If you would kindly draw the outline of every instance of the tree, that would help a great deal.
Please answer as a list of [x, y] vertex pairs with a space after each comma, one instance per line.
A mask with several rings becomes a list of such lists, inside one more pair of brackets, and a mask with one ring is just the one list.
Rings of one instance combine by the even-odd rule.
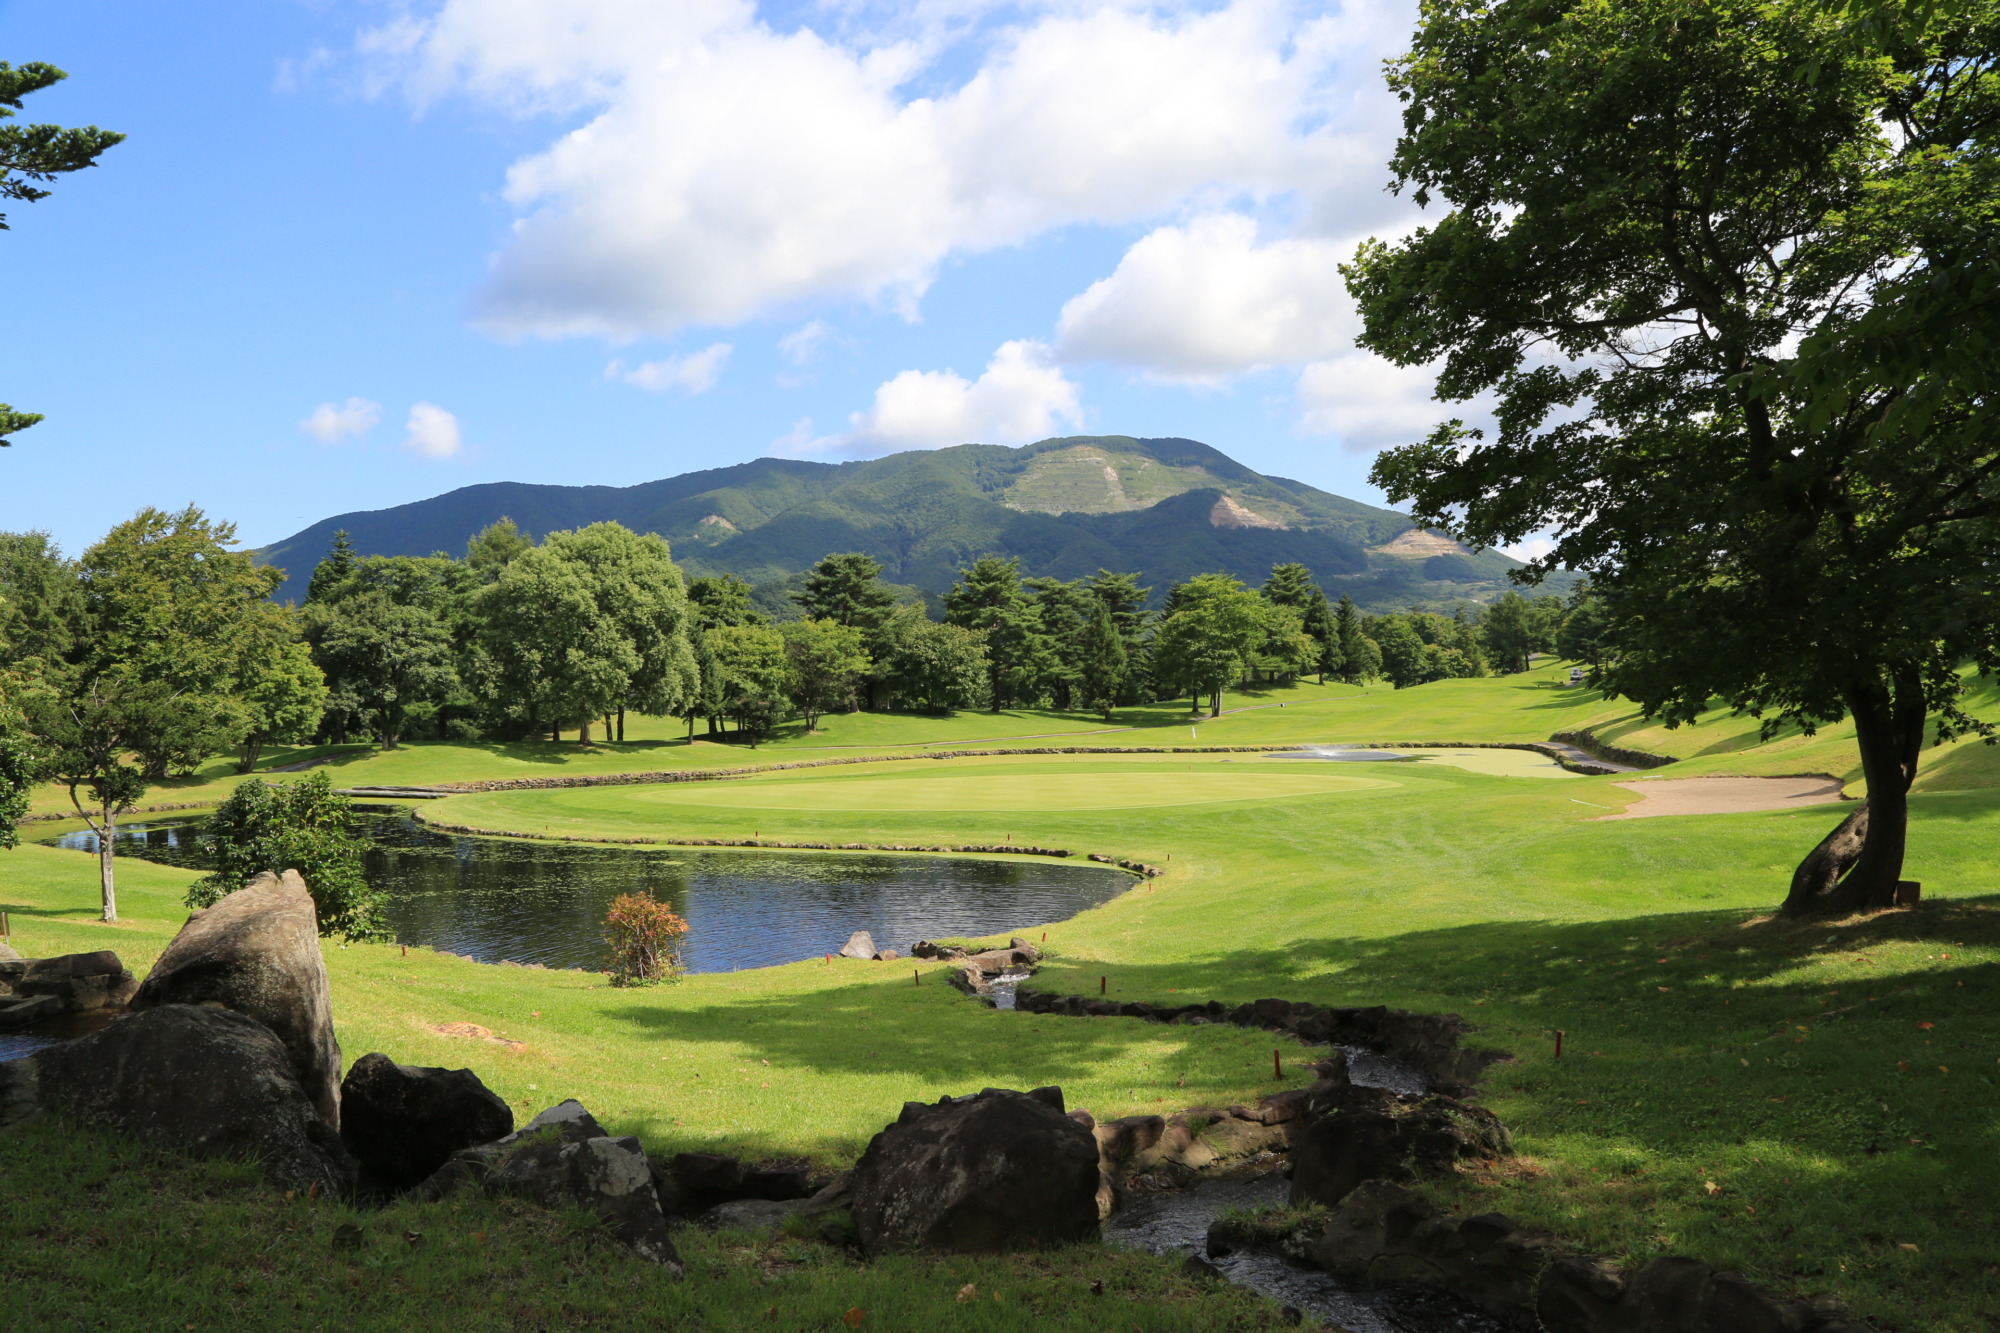
[[1557, 635], [1555, 650], [1560, 657], [1597, 667], [1603, 660], [1608, 643], [1609, 620], [1603, 601], [1585, 585], [1579, 585], [1570, 608]]
[[889, 655], [886, 629], [897, 605], [895, 593], [879, 579], [883, 566], [863, 553], [845, 553], [825, 555], [807, 574], [801, 589], [791, 595], [806, 617], [823, 619], [861, 631], [863, 644], [876, 669], [866, 677], [867, 707], [876, 707], [875, 690], [884, 678]]
[[1511, 589], [1485, 608], [1480, 627], [1485, 651], [1500, 671], [1508, 673], [1524, 671], [1528, 668], [1528, 656], [1534, 645], [1534, 630], [1528, 600]]
[[[1380, 674], [1381, 662], [1379, 647], [1365, 639], [1361, 614], [1348, 595], [1343, 594], [1335, 610], [1336, 636], [1340, 651], [1340, 679], [1349, 684], [1359, 684]], [[1372, 654], [1364, 646], [1364, 642], [1375, 648]]]
[[0, 669], [40, 661], [57, 662], [66, 659], [83, 629], [83, 594], [73, 563], [65, 560], [46, 532], [0, 533]]
[[1303, 631], [1313, 639], [1316, 646], [1313, 659], [1307, 669], [1314, 671], [1323, 686], [1328, 675], [1341, 676], [1345, 665], [1345, 654], [1342, 647], [1336, 613], [1324, 593], [1320, 592], [1307, 607], [1302, 624]]
[[257, 874], [297, 870], [314, 900], [320, 934], [355, 941], [387, 940], [389, 932], [381, 917], [383, 895], [366, 881], [362, 857], [369, 844], [350, 830], [354, 820], [351, 801], [334, 790], [328, 774], [317, 772], [287, 783], [269, 783], [256, 777], [239, 784], [197, 834], [197, 844], [214, 870], [191, 885], [184, 901], [191, 908], [207, 907], [243, 887]]
[[[104, 151], [125, 139], [125, 135], [92, 127], [69, 129], [47, 124], [19, 125], [0, 124], [0, 198], [34, 203], [51, 193], [36, 184], [52, 182], [56, 176], [90, 168]], [[64, 71], [42, 62], [30, 62], [17, 68], [0, 61], [0, 123], [12, 119], [23, 107], [23, 99], [68, 77]], [[0, 448], [12, 444], [7, 437], [42, 421], [41, 415], [14, 411], [10, 405], [0, 402]], [[0, 214], [0, 230], [8, 229], [4, 214]]]
[[82, 683], [113, 675], [160, 686], [173, 698], [180, 717], [174, 726], [145, 727], [139, 755], [149, 782], [194, 769], [206, 756], [234, 745], [250, 729], [251, 717], [241, 698], [247, 679], [262, 670], [254, 660], [264, 648], [296, 633], [284, 611], [266, 599], [283, 577], [278, 569], [257, 564], [247, 552], [234, 551], [235, 525], [209, 518], [191, 506], [175, 514], [147, 507], [86, 550], [78, 563], [84, 631], [75, 636], [72, 655]]
[[725, 716], [736, 718], [739, 729], [754, 743], [773, 728], [792, 685], [785, 641], [779, 630], [765, 626], [722, 626], [705, 632], [706, 645], [716, 664], [716, 701]]
[[1379, 647], [1381, 674], [1398, 690], [1425, 683], [1432, 678], [1425, 653], [1426, 646], [1406, 618], [1392, 615], [1381, 617], [1372, 627], [1370, 636]]
[[348, 723], [369, 729], [385, 750], [395, 750], [412, 719], [429, 716], [457, 682], [451, 637], [439, 617], [423, 606], [399, 604], [387, 591], [377, 588], [358, 592], [334, 602], [310, 602], [304, 612], [305, 634], [315, 662], [329, 682], [326, 710], [341, 735]]
[[32, 789], [39, 772], [38, 757], [33, 747], [23, 738], [0, 735], [0, 849], [11, 849], [18, 845], [17, 823], [28, 812]]
[[[475, 534], [468, 542], [465, 562], [482, 583], [494, 581], [504, 567], [525, 551], [533, 548], [534, 541], [522, 531], [511, 517], [505, 516]], [[335, 534], [337, 540], [344, 539], [344, 532]]]
[[1117, 701], [1123, 705], [1151, 702], [1148, 633], [1151, 618], [1145, 607], [1151, 589], [1138, 586], [1136, 574], [1116, 573], [1101, 568], [1084, 583], [1086, 591], [1108, 609], [1122, 641], [1127, 663], [1125, 678]]
[[1101, 711], [1106, 723], [1110, 721], [1128, 670], [1128, 660], [1124, 643], [1108, 605], [1100, 600], [1093, 599], [1095, 609], [1078, 640], [1078, 680], [1084, 705]]
[[337, 599], [341, 592], [354, 576], [357, 557], [346, 530], [340, 529], [335, 532], [328, 554], [317, 563], [309, 580], [306, 598], [307, 602], [324, 602]]
[[860, 677], [869, 670], [872, 661], [863, 646], [863, 630], [828, 619], [808, 618], [786, 623], [778, 627], [789, 669], [789, 695], [803, 716], [808, 733], [814, 730], [820, 714], [850, 701]]
[[1976, 8], [1917, 7], [1893, 20], [1889, 58], [1820, 4], [1645, 0], [1615, 7], [1434, 5], [1390, 79], [1408, 107], [1394, 162], [1397, 186], [1449, 202], [1449, 214], [1395, 246], [1369, 243], [1348, 271], [1370, 348], [1406, 366], [1442, 360], [1441, 397], [1498, 394], [1500, 430], [1493, 443], [1455, 423], [1378, 459], [1373, 477], [1392, 498], [1476, 545], [1502, 545], [1547, 528], [1559, 537], [1527, 577], [1566, 565], [1606, 594], [1620, 654], [1597, 679], [1672, 726], [1691, 721], [1719, 700], [1775, 728], [1853, 719], [1869, 798], [1795, 872], [1787, 909], [1841, 911], [1888, 901], [1903, 870], [1908, 797], [1929, 716], [1941, 737], [1993, 729], [1965, 711], [1959, 663], [2000, 660], [2000, 606], [1986, 569], [2000, 526], [1991, 285], [2000, 179], [1990, 168], [1996, 52], [1990, 18]]
[[1089, 595], [1081, 581], [1067, 582], [1059, 579], [1040, 577], [1022, 580], [1034, 606], [1041, 635], [1048, 646], [1048, 659], [1043, 677], [1036, 684], [1034, 693], [1047, 696], [1055, 708], [1066, 711], [1073, 707], [1083, 671], [1082, 639], [1097, 600]]
[[752, 585], [730, 574], [693, 578], [687, 585], [687, 594], [692, 614], [698, 627], [704, 629], [727, 625], [762, 625], [767, 619], [752, 601]]
[[[74, 667], [62, 667], [37, 678], [23, 693], [27, 730], [44, 752], [43, 773], [64, 787], [78, 815], [98, 838], [102, 921], [118, 921], [114, 863], [117, 822], [147, 791], [149, 783], [141, 766], [127, 762], [127, 755], [159, 751], [177, 726], [189, 725], [171, 689], [158, 681], [140, 681], [127, 672], [89, 675]], [[88, 808], [79, 793], [80, 789], [91, 797]]]
[[694, 657], [686, 639], [688, 612], [684, 586], [665, 541], [606, 521], [572, 532], [551, 532], [539, 546], [519, 553], [478, 596], [483, 650], [494, 666], [496, 688], [519, 715], [556, 728], [577, 726], [580, 744], [589, 744], [591, 721], [631, 705], [661, 716], [677, 712], [699, 689]]
[[942, 624], [929, 620], [918, 607], [900, 607], [887, 628], [890, 656], [888, 680], [894, 695], [940, 716], [958, 708], [975, 706], [987, 685], [987, 660], [982, 636], [959, 625]]
[[983, 557], [961, 572], [959, 579], [944, 596], [946, 621], [983, 634], [988, 660], [990, 707], [997, 712], [1017, 702], [1033, 702], [1041, 683], [1057, 665], [1035, 607], [1023, 589], [1016, 558]]
[[1262, 598], [1229, 575], [1209, 574], [1194, 577], [1170, 591], [1168, 604], [1172, 609], [1162, 622], [1155, 644], [1156, 669], [1165, 681], [1198, 697], [1209, 695], [1211, 716], [1220, 716], [1223, 692], [1232, 681], [1248, 674], [1251, 657], [1263, 641], [1268, 622]]
[[[324, 675], [314, 662], [310, 646], [292, 633], [270, 639], [259, 652], [248, 655], [239, 687], [248, 725], [239, 743], [238, 773], [253, 772], [261, 749], [268, 744], [305, 739], [320, 722], [329, 694]], [[291, 629], [291, 615], [284, 618], [287, 631]]]

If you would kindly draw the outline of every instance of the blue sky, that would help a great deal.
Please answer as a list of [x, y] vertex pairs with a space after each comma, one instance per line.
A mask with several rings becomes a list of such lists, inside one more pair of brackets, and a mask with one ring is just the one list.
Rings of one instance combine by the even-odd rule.
[[1255, 467], [1363, 499], [1372, 451], [1420, 435], [1445, 412], [1428, 401], [1429, 376], [1362, 355], [1336, 266], [1363, 236], [1395, 234], [1418, 216], [1384, 189], [1397, 112], [1378, 71], [1408, 34], [1415, 5], [1216, 0], [1191, 5], [925, 0], [753, 6], [745, 0], [431, 0], [408, 3], [23, 0], [0, 5], [0, 60], [56, 63], [71, 79], [29, 99], [23, 120], [99, 125], [131, 136], [43, 202], [9, 207], [0, 258], [15, 315], [0, 335], [0, 399], [48, 417], [0, 456], [0, 529], [46, 528], [72, 553], [142, 506], [198, 504], [260, 545], [335, 512], [384, 507], [485, 480], [625, 485], [772, 453], [835, 460], [976, 440], [1008, 444], [1079, 432], [1197, 437]]

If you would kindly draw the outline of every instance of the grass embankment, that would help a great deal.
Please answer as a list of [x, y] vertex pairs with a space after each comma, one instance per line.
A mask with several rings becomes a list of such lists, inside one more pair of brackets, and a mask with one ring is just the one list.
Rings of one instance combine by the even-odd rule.
[[[1765, 921], [1797, 857], [1838, 816], [1829, 810], [1591, 823], [1635, 798], [1606, 779], [1522, 780], [1420, 763], [1326, 773], [1395, 785], [1355, 787], [1291, 760], [1087, 756], [856, 765], [696, 786], [595, 788], [460, 796], [424, 809], [450, 823], [598, 836], [766, 836], [865, 842], [1025, 840], [1163, 863], [1170, 874], [1048, 932], [1057, 957], [1037, 984], [1139, 999], [1284, 997], [1465, 1012], [1518, 1061], [1493, 1070], [1484, 1098], [1515, 1130], [1524, 1158], [1498, 1175], [1458, 1186], [1467, 1209], [1502, 1208], [1602, 1254], [1696, 1253], [1779, 1289], [1838, 1294], [1888, 1328], [1974, 1330], [2000, 1318], [2000, 1286], [1984, 1241], [2000, 1218], [1992, 1084], [2000, 1071], [2000, 880], [1989, 863], [2000, 803], [1991, 791], [1915, 798], [1911, 871], [1933, 899], [1921, 912], [1794, 927]], [[490, 968], [384, 946], [328, 950], [343, 1048], [417, 1063], [468, 1064], [521, 1110], [575, 1094], [615, 1128], [661, 1147], [848, 1156], [908, 1097], [1053, 1081], [1102, 1116], [1244, 1099], [1270, 1089], [1267, 1035], [992, 1013], [899, 966], [807, 963], [627, 993], [580, 974]], [[1335, 688], [1278, 693], [1286, 703], [1201, 724], [1201, 742], [1537, 739], [1606, 707], [1582, 693], [1506, 677], [1336, 698]], [[94, 866], [77, 855], [29, 847], [0, 859], [0, 892], [30, 953], [111, 946], [143, 964], [177, 928], [183, 872], [123, 862], [127, 926], [90, 925]], [[1699, 763], [1738, 773], [1812, 768], [1759, 752], [1708, 754]], [[443, 1037], [432, 1027], [467, 1020], [524, 1043], [519, 1050]], [[485, 777], [460, 747], [411, 747], [438, 771]], [[765, 757], [809, 757], [802, 746], [774, 744]], [[1551, 1058], [1555, 1028], [1569, 1032], [1565, 1059]]]

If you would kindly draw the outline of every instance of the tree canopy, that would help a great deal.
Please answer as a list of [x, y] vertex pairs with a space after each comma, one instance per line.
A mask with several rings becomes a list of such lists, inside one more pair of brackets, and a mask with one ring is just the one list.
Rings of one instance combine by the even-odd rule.
[[1885, 900], [1902, 872], [1907, 802], [1928, 713], [1944, 734], [1986, 728], [1961, 710], [1961, 661], [1990, 665], [2000, 650], [2000, 608], [1987, 567], [2000, 515], [2000, 438], [1991, 430], [1993, 359], [1944, 349], [1947, 327], [1990, 345], [2000, 184], [1989, 145], [2000, 102], [1991, 6], [1913, 11], [1886, 42], [1863, 41], [1834, 10], [1809, 0], [1632, 0], [1628, 3], [1450, 0], [1427, 7], [1411, 51], [1391, 66], [1390, 82], [1407, 107], [1393, 163], [1396, 186], [1448, 211], [1403, 241], [1366, 244], [1346, 273], [1364, 316], [1364, 345], [1403, 365], [1438, 364], [1441, 399], [1497, 398], [1494, 437], [1453, 422], [1378, 459], [1373, 479], [1420, 520], [1478, 545], [1506, 545], [1540, 529], [1557, 536], [1530, 576], [1562, 566], [1584, 572], [1602, 597], [1619, 650], [1597, 679], [1674, 725], [1722, 700], [1777, 726], [1855, 720], [1869, 796], [1849, 851], [1802, 865], [1790, 903], [1839, 909]]

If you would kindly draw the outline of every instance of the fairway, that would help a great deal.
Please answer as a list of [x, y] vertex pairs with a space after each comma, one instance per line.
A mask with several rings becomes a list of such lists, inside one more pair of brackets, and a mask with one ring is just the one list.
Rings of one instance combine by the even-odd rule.
[[681, 784], [632, 792], [634, 802], [758, 809], [822, 811], [942, 811], [1118, 809], [1318, 796], [1400, 786], [1392, 780], [1346, 774], [1245, 772], [1109, 772], [1093, 769], [1078, 772], [989, 774], [924, 772], [905, 775]]

